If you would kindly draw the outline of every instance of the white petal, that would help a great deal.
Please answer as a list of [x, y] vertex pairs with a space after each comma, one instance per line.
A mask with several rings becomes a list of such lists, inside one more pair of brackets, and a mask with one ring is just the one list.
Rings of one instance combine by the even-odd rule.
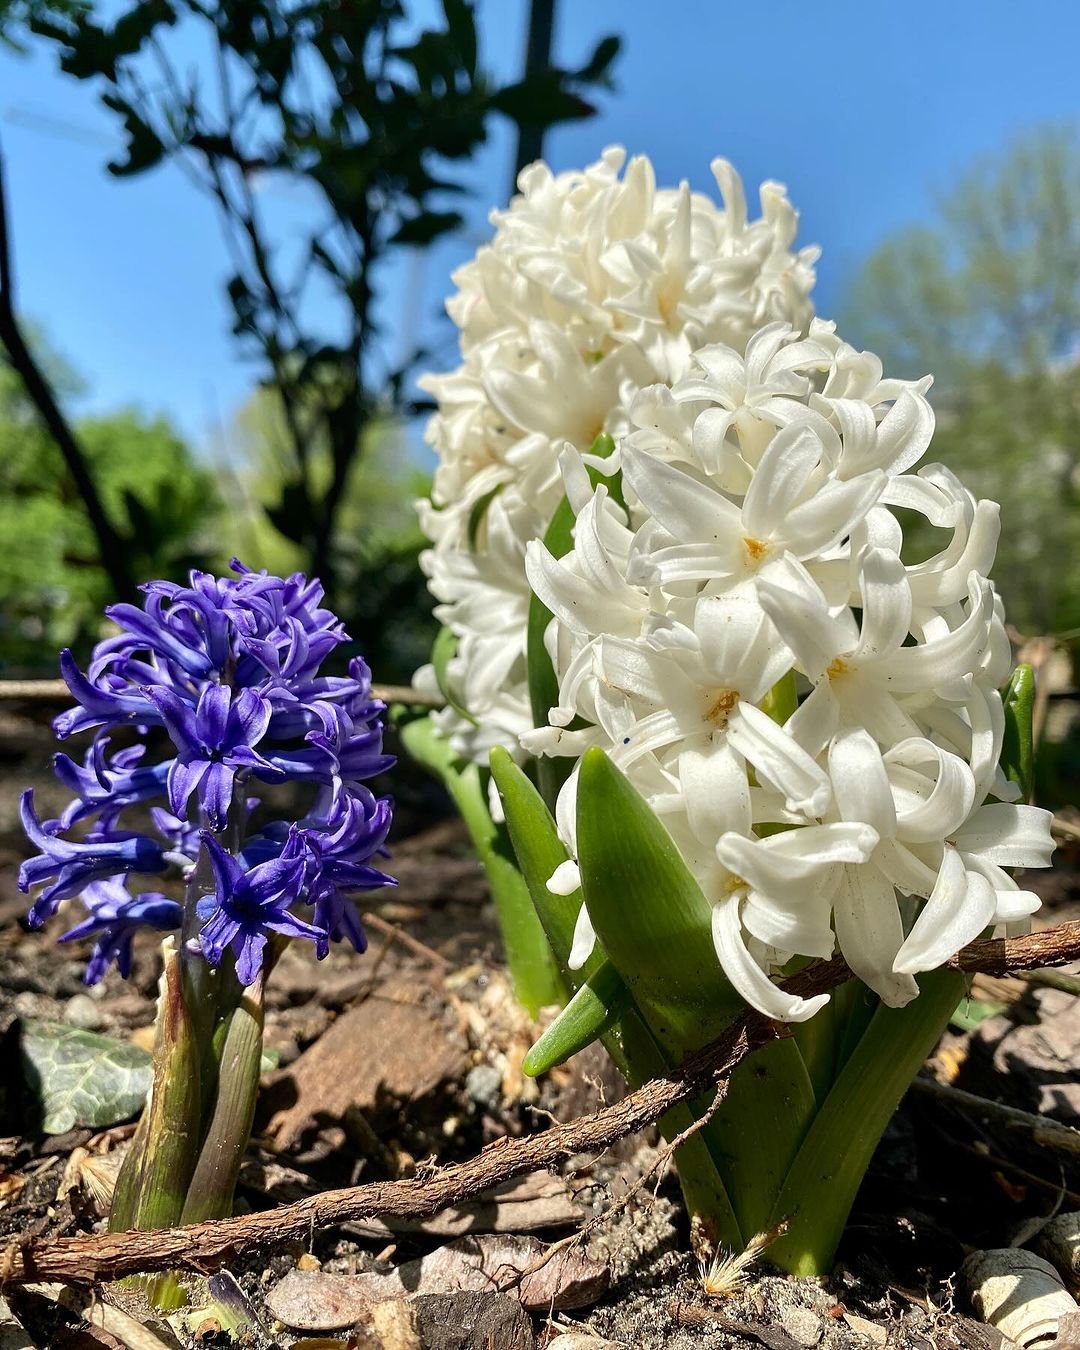
[[571, 948], [567, 961], [568, 968], [575, 971], [581, 968], [592, 954], [596, 940], [596, 936], [586, 906], [582, 904], [577, 917]]
[[864, 728], [850, 728], [838, 733], [829, 748], [828, 762], [834, 797], [841, 816], [847, 820], [866, 821], [884, 838], [893, 835], [896, 829], [896, 815], [894, 802], [880, 748]]
[[787, 548], [800, 559], [805, 559], [826, 551], [840, 542], [871, 509], [879, 499], [887, 481], [884, 472], [874, 471], [847, 482], [836, 480], [829, 481], [808, 501], [795, 508], [786, 519], [783, 535]]
[[894, 961], [894, 971], [909, 974], [935, 969], [981, 933], [993, 921], [996, 905], [994, 891], [984, 876], [966, 870], [962, 859], [954, 848], [946, 848], [937, 883]]
[[1049, 866], [1055, 846], [1050, 830], [1051, 812], [1042, 808], [1019, 804], [987, 803], [977, 809], [954, 837], [957, 847], [987, 862], [1003, 866], [1036, 868]]
[[976, 786], [973, 774], [965, 761], [924, 738], [912, 738], [901, 742], [885, 753], [884, 758], [897, 802], [897, 834], [903, 840], [916, 843], [939, 841], [950, 836], [968, 818], [975, 801]]
[[905, 937], [893, 887], [875, 866], [845, 867], [845, 875], [834, 900], [834, 923], [841, 952], [854, 973], [881, 997], [887, 1006], [902, 1007], [918, 995], [918, 987], [912, 976], [893, 972], [893, 963]]
[[789, 809], [811, 816], [821, 816], [827, 808], [831, 797], [831, 786], [827, 775], [793, 737], [765, 713], [753, 705], [740, 701], [729, 718], [727, 732], [730, 743], [757, 770], [759, 777], [785, 797]]
[[822, 456], [822, 445], [817, 436], [804, 424], [796, 422], [777, 433], [760, 460], [744, 500], [742, 512], [743, 529], [749, 537], [764, 540], [786, 533], [786, 526]]
[[911, 594], [904, 565], [897, 554], [878, 548], [870, 548], [859, 561], [859, 588], [862, 601], [862, 618], [859, 644], [851, 654], [851, 660], [857, 664], [886, 658], [902, 646], [910, 631], [912, 608]]
[[581, 887], [581, 881], [578, 863], [572, 859], [567, 859], [557, 867], [546, 883], [546, 889], [554, 895], [565, 896], [571, 895]]
[[712, 930], [715, 949], [724, 972], [734, 988], [749, 1004], [768, 1016], [782, 1021], [801, 1022], [813, 1017], [829, 1000], [828, 994], [805, 999], [785, 993], [772, 983], [750, 955], [743, 940], [739, 910], [741, 897], [736, 893], [713, 905]]
[[678, 775], [685, 799], [690, 828], [711, 850], [719, 838], [727, 831], [744, 834], [749, 832], [751, 821], [750, 795], [746, 772], [742, 761], [726, 742], [726, 737], [721, 737], [718, 743], [703, 749], [686, 749], [678, 757]]

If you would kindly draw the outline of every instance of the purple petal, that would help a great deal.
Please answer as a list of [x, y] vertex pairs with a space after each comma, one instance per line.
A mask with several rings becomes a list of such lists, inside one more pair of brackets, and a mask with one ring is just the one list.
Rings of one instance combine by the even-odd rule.
[[196, 733], [201, 744], [207, 747], [218, 748], [223, 745], [229, 715], [230, 701], [230, 692], [227, 687], [217, 684], [210, 684], [205, 687], [200, 696], [195, 717]]
[[233, 783], [235, 770], [226, 763], [214, 762], [206, 766], [206, 772], [200, 788], [200, 800], [211, 829], [216, 832], [225, 830], [232, 798]]
[[210, 762], [205, 759], [182, 760], [178, 758], [172, 761], [167, 778], [167, 786], [170, 809], [176, 816], [183, 817], [186, 813], [188, 802], [192, 794], [199, 786], [210, 767]]
[[160, 714], [169, 735], [180, 754], [195, 754], [202, 748], [198, 736], [195, 712], [191, 707], [170, 690], [159, 685], [145, 689], [147, 697]]
[[232, 708], [232, 719], [238, 724], [241, 735], [235, 739], [250, 746], [262, 739], [268, 728], [272, 711], [270, 704], [252, 689], [243, 689], [238, 694]]
[[263, 962], [263, 953], [266, 943], [266, 936], [258, 931], [245, 933], [241, 941], [236, 959], [236, 972], [239, 983], [245, 987], [251, 985], [260, 974]]

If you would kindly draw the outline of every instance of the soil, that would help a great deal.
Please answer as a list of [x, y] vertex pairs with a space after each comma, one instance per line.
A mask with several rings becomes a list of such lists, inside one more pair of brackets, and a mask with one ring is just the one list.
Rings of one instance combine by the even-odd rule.
[[[534, 1084], [518, 1068], [536, 1030], [511, 996], [483, 878], [462, 830], [427, 784], [397, 781], [400, 802], [391, 868], [400, 885], [371, 897], [370, 950], [362, 957], [340, 948], [317, 965], [308, 951], [289, 949], [275, 972], [268, 1003], [266, 1043], [278, 1063], [263, 1079], [255, 1131], [238, 1194], [238, 1207], [263, 1208], [324, 1188], [413, 1173], [428, 1162], [463, 1159], [494, 1138], [538, 1130], [612, 1100], [624, 1089], [598, 1047]], [[1057, 1209], [1080, 1209], [1080, 1158], [1052, 1153], [929, 1095], [912, 1092], [887, 1132], [860, 1193], [834, 1275], [825, 1282], [770, 1275], [766, 1256], [739, 1291], [723, 1299], [705, 1294], [674, 1176], [651, 1180], [585, 1237], [586, 1255], [610, 1267], [609, 1288], [589, 1306], [531, 1316], [531, 1333], [541, 1347], [559, 1331], [575, 1331], [641, 1350], [756, 1345], [772, 1350], [888, 1346], [927, 1350], [996, 1350], [1001, 1338], [974, 1320], [957, 1285], [957, 1270], [967, 1251], [1007, 1245]], [[86, 951], [55, 945], [56, 929], [28, 932], [14, 874], [25, 847], [17, 823], [18, 791], [33, 783], [43, 816], [62, 800], [45, 768], [54, 747], [46, 716], [36, 709], [0, 706], [0, 1032], [5, 1070], [0, 1077], [0, 1234], [72, 1234], [104, 1226], [94, 1182], [124, 1146], [132, 1125], [43, 1136], [19, 1069], [18, 1039], [26, 1022], [56, 1019], [144, 1044], [153, 1019], [158, 950], [152, 938], [138, 945], [132, 979], [109, 978], [90, 991], [80, 983]], [[951, 1028], [925, 1072], [940, 1082], [1080, 1125], [1080, 999], [1018, 981], [975, 982], [967, 1026]], [[349, 1345], [345, 1332], [287, 1331], [268, 1311], [265, 1298], [291, 1269], [343, 1275], [390, 1270], [453, 1241], [452, 1215], [443, 1232], [348, 1228], [313, 1233], [306, 1249], [283, 1247], [237, 1263], [230, 1271], [259, 1329], [233, 1339], [218, 1327], [157, 1329], [161, 1345]], [[565, 1169], [570, 1199], [530, 1193], [504, 1212], [520, 1231], [551, 1240], [567, 1235], [566, 1203], [572, 1203], [578, 1224], [618, 1202], [655, 1160], [656, 1138], [637, 1138]], [[52, 1291], [6, 1291], [10, 1311], [36, 1346], [133, 1344], [114, 1329], [89, 1340], [79, 1301]], [[1080, 850], [1063, 848], [1055, 871], [1023, 879], [1044, 896], [1043, 926], [1080, 916]], [[145, 1318], [138, 1295], [110, 1291], [110, 1300]], [[0, 1302], [0, 1347], [19, 1343], [6, 1337]]]

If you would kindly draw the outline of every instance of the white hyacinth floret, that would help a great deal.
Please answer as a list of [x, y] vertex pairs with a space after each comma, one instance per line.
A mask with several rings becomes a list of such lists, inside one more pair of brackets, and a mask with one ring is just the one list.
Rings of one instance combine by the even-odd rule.
[[[725, 210], [686, 191], [658, 192], [646, 161], [634, 160], [619, 181], [620, 152], [582, 174], [554, 176], [537, 165], [522, 178], [523, 196], [497, 218], [496, 240], [458, 275], [464, 367], [429, 384], [441, 404], [432, 435], [442, 461], [425, 524], [435, 543], [425, 562], [442, 619], [460, 638], [454, 677], [476, 726], [446, 717], [444, 731], [466, 755], [512, 740], [531, 754], [572, 757], [600, 745], [655, 810], [712, 905], [715, 952], [729, 981], [751, 1005], [781, 1020], [805, 1021], [828, 999], [790, 997], [774, 981], [790, 958], [842, 956], [888, 1006], [903, 1006], [919, 992], [914, 975], [935, 968], [990, 926], [1021, 924], [1040, 903], [1003, 869], [1048, 866], [1052, 848], [1048, 812], [1023, 804], [998, 765], [1005, 723], [1001, 693], [1012, 660], [1000, 602], [989, 579], [1000, 524], [997, 504], [975, 499], [946, 467], [921, 463], [934, 433], [928, 383], [884, 379], [880, 360], [841, 341], [832, 324], [809, 318], [812, 253], [792, 254], [795, 215], [775, 184], [762, 189], [763, 218], [749, 225], [735, 173], [719, 163]], [[524, 659], [528, 602], [534, 592], [553, 613], [545, 642], [559, 681], [559, 700], [542, 728], [532, 728]], [[565, 493], [576, 519], [573, 550], [556, 560], [540, 541], [548, 519]], [[941, 546], [913, 562], [897, 510], [924, 518]], [[556, 823], [574, 857], [577, 766], [556, 802]], [[571, 965], [584, 963], [594, 939], [583, 905]], [[615, 454], [598, 466], [587, 450], [602, 429], [616, 437]], [[588, 475], [589, 464], [621, 477], [623, 505]], [[570, 895], [579, 883], [573, 860], [553, 875], [550, 889]], [[798, 705], [778, 719], [775, 687], [797, 690]]]

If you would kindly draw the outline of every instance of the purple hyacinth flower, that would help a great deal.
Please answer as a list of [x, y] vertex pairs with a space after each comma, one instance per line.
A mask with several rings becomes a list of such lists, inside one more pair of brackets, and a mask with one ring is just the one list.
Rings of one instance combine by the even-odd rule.
[[227, 947], [233, 950], [238, 980], [243, 986], [251, 985], [260, 973], [268, 933], [311, 939], [318, 944], [326, 938], [324, 930], [297, 918], [289, 911], [302, 892], [306, 867], [306, 852], [299, 834], [294, 828], [279, 856], [246, 869], [241, 861], [226, 851], [208, 831], [203, 836], [215, 878], [215, 895], [201, 900], [197, 911], [204, 924], [198, 939], [205, 958], [213, 967], [219, 964]]
[[122, 879], [88, 884], [81, 897], [89, 912], [86, 918], [60, 937], [61, 943], [92, 937], [96, 939], [84, 976], [86, 985], [98, 984], [114, 961], [121, 976], [127, 978], [130, 973], [133, 936], [138, 927], [149, 927], [163, 932], [180, 928], [182, 917], [182, 905], [159, 892], [146, 892], [132, 897]]
[[205, 686], [194, 709], [168, 689], [148, 689], [148, 695], [159, 711], [178, 754], [168, 770], [168, 792], [170, 808], [178, 817], [186, 814], [188, 800], [196, 790], [211, 830], [220, 831], [225, 828], [232, 799], [234, 777], [241, 770], [259, 770], [262, 774], [279, 779], [285, 775], [254, 748], [267, 731], [271, 715], [270, 704], [252, 689], [241, 689], [234, 697], [229, 688], [218, 683]]
[[30, 911], [28, 921], [32, 927], [40, 927], [57, 909], [61, 901], [79, 893], [90, 883], [130, 872], [156, 874], [166, 870], [162, 847], [148, 836], [126, 831], [98, 829], [79, 842], [63, 840], [39, 821], [33, 808], [33, 789], [28, 789], [21, 795], [20, 810], [22, 825], [28, 837], [42, 852], [25, 861], [20, 868], [18, 886], [25, 893], [35, 885], [54, 879], [40, 895]]

